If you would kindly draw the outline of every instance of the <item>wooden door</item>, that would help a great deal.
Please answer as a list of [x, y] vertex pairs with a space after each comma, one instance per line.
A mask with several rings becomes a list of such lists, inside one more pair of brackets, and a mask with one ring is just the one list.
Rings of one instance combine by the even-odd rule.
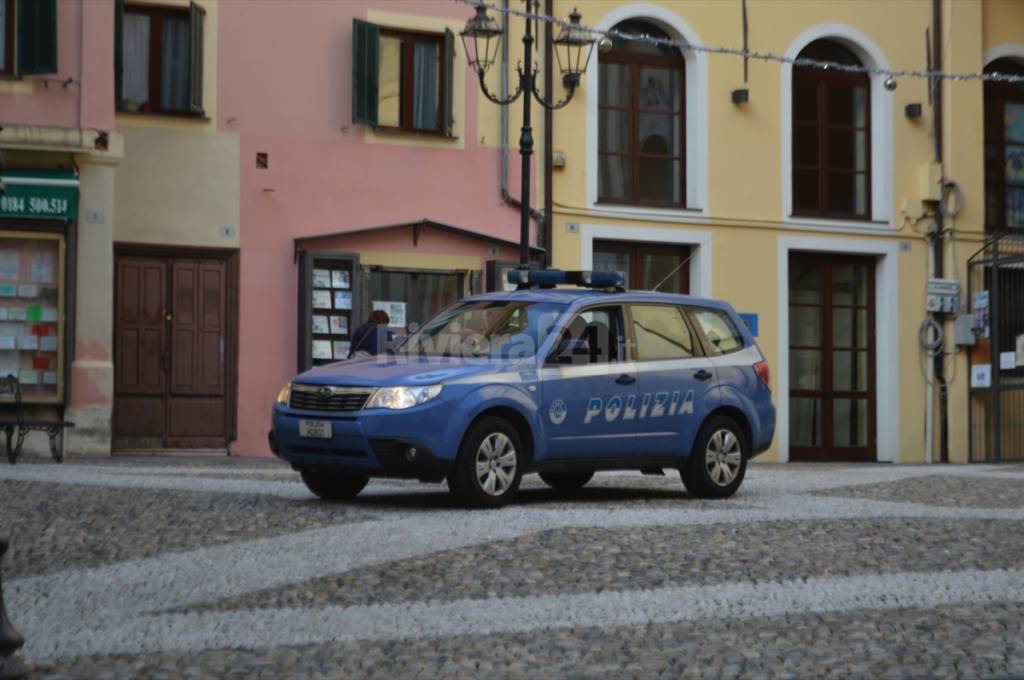
[[115, 395], [114, 432], [116, 448], [226, 447], [228, 403], [226, 349], [228, 345], [228, 320], [227, 261], [213, 258], [119, 256], [117, 268], [116, 294]]
[[115, 317], [115, 361], [114, 437], [126, 446], [147, 448], [163, 446], [166, 429], [165, 397], [167, 388], [166, 374], [167, 320], [167, 265], [160, 259], [140, 257], [118, 257], [116, 272]]
[[872, 461], [876, 460], [874, 266], [872, 259], [837, 255], [793, 254], [789, 265], [790, 456], [792, 460], [823, 461]]
[[224, 444], [226, 399], [225, 388], [226, 297], [225, 292], [225, 263], [220, 260], [175, 260], [171, 262], [171, 308], [170, 387], [168, 401], [168, 419], [167, 446], [218, 446]]

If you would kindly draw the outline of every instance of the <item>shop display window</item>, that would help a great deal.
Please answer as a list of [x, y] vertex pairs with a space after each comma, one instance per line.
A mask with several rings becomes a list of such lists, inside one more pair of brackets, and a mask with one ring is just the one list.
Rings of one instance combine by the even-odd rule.
[[63, 235], [34, 232], [0, 231], [0, 375], [17, 377], [21, 386], [22, 401], [28, 403], [62, 403], [65, 393], [64, 348], [65, 326], [64, 302], [65, 296], [65, 241]]

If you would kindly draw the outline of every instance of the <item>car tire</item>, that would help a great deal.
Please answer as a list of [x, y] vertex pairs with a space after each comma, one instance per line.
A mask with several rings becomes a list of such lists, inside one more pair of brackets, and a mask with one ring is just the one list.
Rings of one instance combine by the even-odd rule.
[[705, 423], [698, 434], [691, 454], [685, 466], [680, 472], [683, 483], [690, 494], [698, 498], [719, 499], [732, 496], [742, 484], [749, 455], [749, 444], [743, 431], [733, 419], [726, 416], [714, 416]]
[[561, 490], [574, 490], [582, 488], [595, 476], [593, 471], [579, 473], [540, 473], [539, 476], [544, 483], [553, 488]]
[[494, 508], [503, 506], [514, 498], [520, 485], [525, 463], [524, 448], [520, 437], [515, 428], [504, 419], [497, 417], [486, 417], [475, 423], [465, 437], [454, 465], [447, 478], [449, 489], [457, 501], [466, 506], [478, 508]]
[[368, 477], [322, 468], [307, 468], [300, 470], [301, 478], [309, 490], [323, 500], [333, 502], [350, 500], [356, 497], [366, 486], [369, 481]]

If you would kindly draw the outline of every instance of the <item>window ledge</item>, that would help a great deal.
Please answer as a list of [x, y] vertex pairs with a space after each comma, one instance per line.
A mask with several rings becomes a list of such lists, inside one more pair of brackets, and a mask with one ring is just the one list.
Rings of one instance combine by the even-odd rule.
[[385, 135], [395, 137], [408, 137], [434, 139], [445, 141], [459, 141], [458, 135], [451, 135], [441, 132], [407, 130], [399, 128], [380, 126], [371, 126], [372, 131], [376, 134]]
[[118, 108], [115, 114], [119, 116], [136, 117], [142, 119], [162, 119], [160, 118], [177, 120], [203, 122], [210, 122], [211, 119], [204, 114], [200, 115], [189, 113], [157, 112], [129, 111]]
[[789, 215], [783, 222], [787, 226], [806, 228], [819, 228], [837, 230], [861, 231], [868, 230], [877, 232], [886, 231], [896, 231], [890, 220], [881, 220], [848, 219], [819, 217], [797, 216]]
[[671, 208], [633, 204], [605, 203], [599, 201], [591, 204], [588, 211], [595, 214], [626, 216], [636, 216], [647, 218], [692, 219], [705, 220], [708, 216], [704, 208], [688, 207]]

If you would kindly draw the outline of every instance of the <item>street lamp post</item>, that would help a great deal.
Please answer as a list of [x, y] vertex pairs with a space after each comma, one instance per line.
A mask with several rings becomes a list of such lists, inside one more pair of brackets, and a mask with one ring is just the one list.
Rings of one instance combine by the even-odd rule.
[[[523, 61], [516, 66], [520, 81], [515, 92], [503, 99], [491, 93], [485, 82], [485, 75], [494, 63], [504, 32], [488, 14], [486, 6], [481, 2], [475, 6], [476, 13], [467, 23], [461, 35], [468, 62], [477, 74], [482, 91], [489, 100], [501, 106], [508, 106], [523, 97], [523, 118], [519, 146], [522, 162], [522, 173], [520, 229], [520, 268], [527, 269], [530, 265], [529, 237], [530, 175], [530, 158], [533, 152], [530, 96], [547, 109], [556, 110], [564, 107], [571, 101], [589, 62], [595, 39], [580, 23], [581, 15], [575, 8], [567, 23], [553, 41], [563, 84], [567, 92], [562, 101], [548, 102], [536, 88], [539, 66], [533, 62], [533, 23], [531, 17], [526, 17], [523, 41]], [[540, 0], [524, 0], [528, 12], [539, 13]]]

